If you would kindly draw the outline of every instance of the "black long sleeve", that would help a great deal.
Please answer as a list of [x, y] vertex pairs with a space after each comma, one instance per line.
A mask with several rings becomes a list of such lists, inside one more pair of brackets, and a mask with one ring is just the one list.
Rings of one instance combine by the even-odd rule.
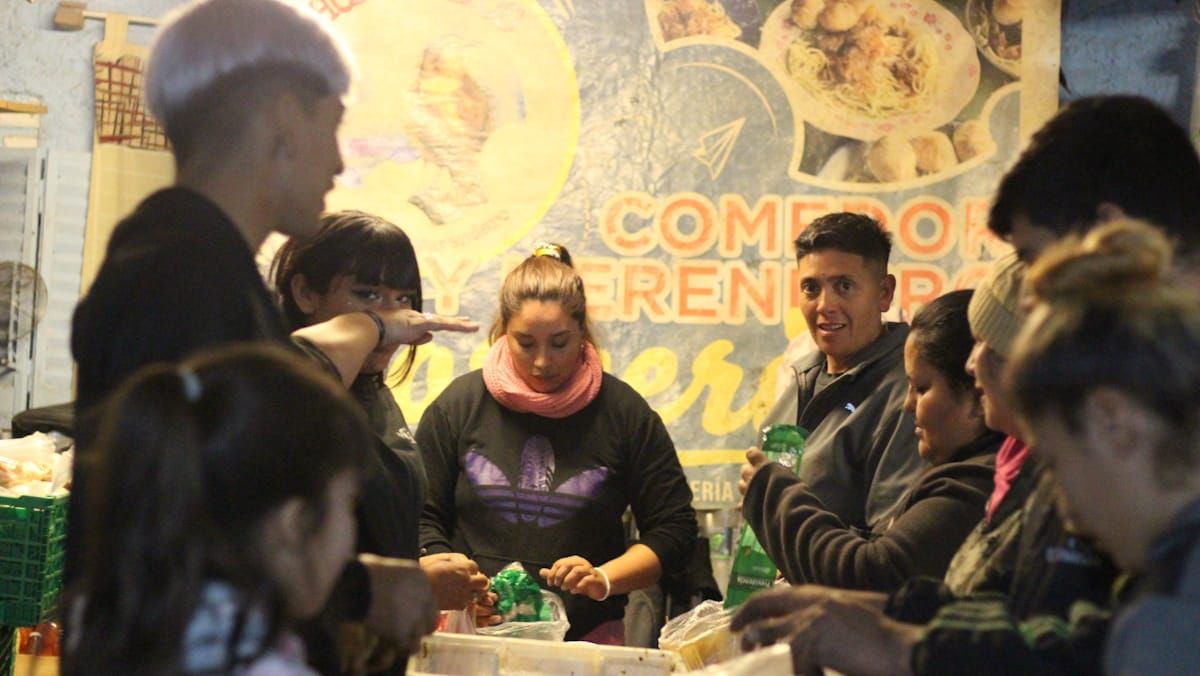
[[881, 520], [872, 532], [864, 533], [853, 528], [825, 508], [794, 473], [774, 463], [765, 466], [751, 481], [744, 503], [744, 516], [786, 579], [794, 583], [814, 583], [847, 588], [891, 591], [913, 575], [941, 576], [964, 538], [983, 516], [985, 503], [992, 487], [993, 468], [990, 462], [1000, 438], [991, 435], [956, 454], [959, 459], [928, 470], [890, 516]]

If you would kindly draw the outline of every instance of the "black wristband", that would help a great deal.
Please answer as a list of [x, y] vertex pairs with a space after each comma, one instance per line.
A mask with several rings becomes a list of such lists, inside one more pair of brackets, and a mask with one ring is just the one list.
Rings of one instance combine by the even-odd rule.
[[374, 322], [378, 331], [378, 340], [376, 349], [384, 345], [386, 337], [386, 327], [383, 319], [375, 312], [371, 310], [363, 310], [362, 312]]

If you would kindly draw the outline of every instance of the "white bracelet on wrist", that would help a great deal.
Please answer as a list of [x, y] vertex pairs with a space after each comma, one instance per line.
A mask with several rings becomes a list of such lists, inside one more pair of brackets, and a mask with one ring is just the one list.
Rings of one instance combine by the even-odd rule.
[[597, 600], [603, 602], [609, 598], [611, 591], [611, 584], [607, 573], [600, 567], [595, 567], [594, 572], [598, 573], [603, 579], [605, 591], [604, 591], [603, 597]]

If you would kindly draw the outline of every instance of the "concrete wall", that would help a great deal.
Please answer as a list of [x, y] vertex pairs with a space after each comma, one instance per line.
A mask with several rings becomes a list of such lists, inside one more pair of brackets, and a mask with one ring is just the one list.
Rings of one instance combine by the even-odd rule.
[[1195, 16], [1197, 0], [1064, 0], [1066, 6], [1063, 35], [1062, 71], [1066, 86], [1060, 96], [1065, 100], [1085, 95], [1124, 92], [1143, 95], [1168, 108], [1179, 122], [1187, 126], [1191, 117], [1196, 65], [1197, 42], [1200, 38], [1200, 22]]
[[[55, 149], [89, 152], [91, 148], [93, 106], [92, 57], [94, 47], [104, 36], [104, 21], [87, 20], [83, 30], [75, 32], [53, 30], [53, 17], [58, 3], [54, 0], [0, 0], [0, 98], [37, 97], [49, 108], [41, 121], [41, 145]], [[89, 9], [99, 11], [111, 10], [137, 16], [159, 17], [180, 4], [180, 0], [111, 0], [107, 2], [91, 2]], [[130, 25], [129, 40], [147, 44], [152, 37], [152, 28]]]

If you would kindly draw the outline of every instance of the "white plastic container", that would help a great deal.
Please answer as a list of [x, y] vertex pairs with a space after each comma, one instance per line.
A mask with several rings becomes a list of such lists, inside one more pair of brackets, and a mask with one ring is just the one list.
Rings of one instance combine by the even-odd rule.
[[524, 676], [547, 675], [600, 676], [654, 676], [686, 671], [682, 661], [676, 654], [659, 650], [606, 646], [583, 642], [552, 643], [544, 641], [450, 634], [434, 634], [424, 638], [420, 651], [409, 658], [407, 673], [411, 675], [461, 675]]
[[[692, 672], [693, 676], [767, 676], [793, 673], [791, 647], [785, 643], [759, 649], [719, 664], [712, 665], [701, 670]], [[825, 669], [825, 676], [838, 676], [837, 672]]]

